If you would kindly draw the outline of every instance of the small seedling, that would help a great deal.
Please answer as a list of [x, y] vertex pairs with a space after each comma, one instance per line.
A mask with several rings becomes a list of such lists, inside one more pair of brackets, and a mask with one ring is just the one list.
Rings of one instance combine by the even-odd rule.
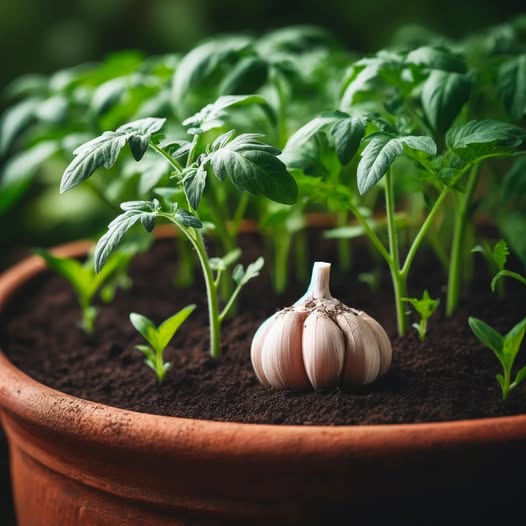
[[65, 258], [54, 255], [50, 252], [43, 249], [36, 249], [35, 253], [42, 257], [50, 268], [65, 278], [76, 292], [78, 302], [81, 308], [82, 316], [80, 323], [81, 328], [88, 334], [93, 333], [98, 309], [92, 303], [98, 293], [103, 301], [112, 301], [115, 287], [123, 283], [127, 283], [125, 272], [132, 257], [130, 252], [115, 252], [108, 261], [105, 267], [97, 274], [93, 267], [93, 261], [89, 257], [84, 264], [72, 258]]
[[420, 316], [420, 321], [411, 325], [417, 330], [420, 341], [423, 342], [425, 339], [427, 328], [427, 324], [428, 320], [435, 311], [439, 305], [440, 300], [431, 298], [427, 290], [425, 290], [421, 299], [415, 298], [403, 298], [403, 300], [411, 304], [415, 310]]
[[481, 342], [492, 350], [502, 366], [504, 374], [498, 374], [496, 378], [502, 390], [502, 397], [505, 401], [509, 396], [510, 392], [518, 386], [526, 377], [526, 366], [521, 368], [517, 373], [513, 382], [511, 382], [511, 373], [515, 359], [518, 353], [526, 331], [526, 318], [524, 318], [511, 329], [507, 334], [503, 336], [483, 321], [471, 316], [468, 320], [470, 327], [473, 332]]
[[163, 353], [179, 328], [197, 306], [192, 304], [185, 307], [172, 316], [167, 319], [157, 327], [149, 318], [137, 313], [130, 313], [130, 321], [135, 328], [145, 339], [150, 345], [139, 344], [135, 346], [137, 350], [141, 351], [145, 356], [145, 364], [155, 372], [159, 383], [162, 383], [167, 372], [170, 368], [172, 364], [169, 362], [164, 363]]

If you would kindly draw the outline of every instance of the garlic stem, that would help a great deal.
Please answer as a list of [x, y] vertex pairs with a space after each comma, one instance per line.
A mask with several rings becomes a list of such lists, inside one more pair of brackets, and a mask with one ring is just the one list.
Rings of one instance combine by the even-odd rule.
[[330, 272], [331, 264], [324, 262], [314, 262], [311, 280], [307, 292], [305, 295], [305, 299], [310, 298], [319, 300], [322, 299], [332, 299], [329, 288]]

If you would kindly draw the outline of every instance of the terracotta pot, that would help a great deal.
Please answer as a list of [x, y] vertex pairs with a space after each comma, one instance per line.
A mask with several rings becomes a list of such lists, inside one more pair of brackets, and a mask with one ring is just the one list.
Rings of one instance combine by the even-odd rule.
[[[489, 517], [490, 512], [498, 513], [521, 488], [513, 479], [526, 470], [526, 415], [489, 419], [426, 424], [353, 426], [281, 426], [225, 423], [156, 416], [113, 408], [66, 395], [30, 379], [0, 354], [0, 398], [1, 420], [9, 441], [13, 489], [19, 526], [136, 525], [276, 525], [396, 523], [400, 520], [441, 524], [445, 517]], [[0, 277], [0, 308], [4, 307], [19, 287], [45, 267], [39, 259], [29, 258]], [[78, 255], [86, 250], [85, 242], [60, 249], [61, 254]]]

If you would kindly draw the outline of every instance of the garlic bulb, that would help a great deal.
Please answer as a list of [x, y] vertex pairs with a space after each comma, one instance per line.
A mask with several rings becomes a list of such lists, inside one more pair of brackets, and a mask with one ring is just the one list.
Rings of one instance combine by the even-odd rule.
[[331, 296], [329, 291], [330, 263], [316, 262], [313, 268], [311, 282], [305, 295], [292, 306], [276, 313], [265, 321], [255, 333], [251, 347], [251, 360], [259, 381], [266, 386], [281, 389], [300, 390], [314, 388], [368, 384], [387, 372], [391, 364], [392, 350], [390, 341], [385, 331], [378, 322], [363, 312], [350, 308]]

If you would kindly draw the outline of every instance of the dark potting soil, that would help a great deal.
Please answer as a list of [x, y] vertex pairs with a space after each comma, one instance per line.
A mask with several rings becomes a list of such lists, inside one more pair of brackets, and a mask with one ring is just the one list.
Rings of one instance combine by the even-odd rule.
[[[268, 274], [264, 273], [247, 285], [242, 294], [237, 314], [223, 324], [222, 356], [214, 361], [208, 354], [207, 312], [201, 276], [196, 273], [196, 284], [191, 288], [176, 288], [173, 283], [177, 262], [174, 240], [159, 241], [149, 253], [137, 256], [131, 267], [132, 289], [119, 291], [111, 305], [101, 305], [95, 335], [88, 336], [78, 329], [79, 309], [73, 292], [62, 278], [48, 273], [33, 279], [13, 300], [2, 321], [1, 348], [13, 363], [38, 381], [68, 394], [117, 407], [154, 414], [236, 422], [314, 425], [370, 424], [439, 421], [510, 415], [526, 412], [526, 382], [512, 393], [508, 401], [502, 401], [495, 375], [501, 370], [494, 355], [475, 338], [467, 324], [469, 314], [481, 318], [504, 333], [524, 316], [525, 294], [518, 283], [506, 282], [506, 295], [500, 298], [489, 290], [490, 279], [483, 261], [477, 261], [472, 286], [457, 315], [447, 319], [441, 310], [430, 319], [427, 339], [421, 344], [412, 328], [407, 337], [397, 338], [389, 276], [381, 275], [379, 291], [375, 292], [355, 277], [372, 266], [364, 249], [354, 251], [356, 261], [351, 274], [337, 275], [333, 246], [316, 233], [311, 235], [309, 246], [316, 259], [334, 261], [331, 293], [352, 307], [364, 310], [383, 324], [392, 340], [394, 356], [391, 371], [377, 383], [357, 389], [345, 391], [338, 389], [303, 393], [269, 390], [258, 383], [250, 364], [250, 345], [253, 334], [261, 322], [273, 312], [294, 302], [306, 289], [308, 278], [301, 279], [293, 272], [290, 290], [279, 298], [273, 293]], [[174, 363], [163, 384], [159, 386], [134, 345], [143, 342], [128, 320], [129, 312], [139, 312], [159, 322], [191, 302], [199, 306], [177, 333], [164, 358]], [[411, 280], [418, 295], [426, 286], [445, 303], [443, 292], [444, 274], [432, 258], [418, 258]], [[260, 239], [255, 235], [244, 235], [246, 262], [258, 257]], [[526, 363], [520, 354], [516, 368]]]

